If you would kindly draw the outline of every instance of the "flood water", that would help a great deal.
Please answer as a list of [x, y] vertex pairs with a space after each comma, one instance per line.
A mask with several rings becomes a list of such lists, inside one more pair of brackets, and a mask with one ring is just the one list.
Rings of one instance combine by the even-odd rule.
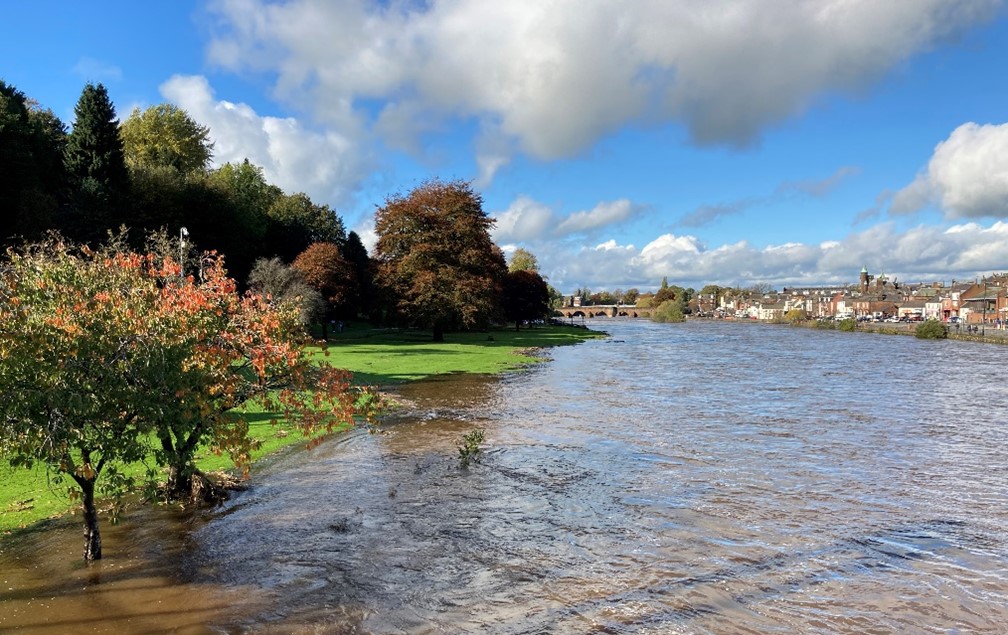
[[[617, 320], [592, 322], [612, 337], [547, 352], [552, 361], [502, 380], [445, 379], [406, 386], [399, 395], [406, 407], [373, 435], [360, 430], [307, 452], [290, 453], [258, 473], [249, 489], [196, 522], [157, 525], [182, 535], [161, 554], [132, 555], [149, 563], [106, 583], [86, 585], [86, 570], [74, 570], [74, 601], [12, 566], [9, 553], [0, 556], [0, 583], [11, 577], [28, 589], [0, 588], [0, 613], [17, 614], [23, 632], [150, 632], [153, 622], [172, 632], [251, 633], [1002, 633], [1008, 631], [1008, 349], [998, 346], [732, 323], [690, 322], [679, 326]], [[71, 608], [91, 598], [81, 585], [118, 593], [105, 623], [94, 610], [75, 624]], [[483, 459], [464, 471], [458, 464], [458, 437], [478, 426], [486, 431]], [[54, 604], [61, 631], [24, 617], [32, 601]], [[115, 571], [115, 549], [133, 554], [139, 543], [118, 527], [105, 548]], [[158, 622], [144, 621], [140, 605], [153, 599]], [[76, 557], [80, 540], [75, 528], [68, 557]]]

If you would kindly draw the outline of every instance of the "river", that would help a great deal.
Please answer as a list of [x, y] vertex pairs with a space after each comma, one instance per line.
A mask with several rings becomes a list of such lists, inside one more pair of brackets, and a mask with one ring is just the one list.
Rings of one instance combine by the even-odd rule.
[[[612, 337], [545, 352], [551, 361], [501, 380], [446, 378], [404, 386], [398, 396], [405, 407], [374, 434], [356, 431], [307, 452], [289, 453], [267, 466], [244, 492], [196, 522], [176, 520], [181, 537], [147, 559], [160, 564], [153, 574], [120, 574], [122, 588], [106, 621], [97, 610], [83, 623], [60, 615], [77, 632], [145, 632], [154, 623], [174, 632], [248, 633], [1002, 633], [1008, 630], [1008, 377], [1003, 346], [749, 324], [700, 322], [666, 326], [641, 320], [592, 321]], [[482, 461], [460, 470], [458, 437], [478, 426], [486, 431]], [[29, 598], [69, 611], [67, 600], [38, 598], [27, 591], [0, 600], [24, 616]], [[142, 592], [160, 598], [153, 619], [129, 600], [140, 576]], [[60, 632], [21, 620], [26, 632]]]

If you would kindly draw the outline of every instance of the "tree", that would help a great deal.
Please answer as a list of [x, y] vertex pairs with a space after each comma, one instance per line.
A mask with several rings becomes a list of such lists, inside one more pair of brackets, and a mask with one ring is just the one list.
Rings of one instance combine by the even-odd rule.
[[343, 221], [329, 206], [315, 204], [304, 192], [291, 195], [279, 195], [267, 209], [268, 225], [266, 236], [268, 241], [267, 252], [275, 255], [286, 261], [290, 261], [314, 243], [324, 242], [342, 245], [347, 238]]
[[756, 283], [744, 290], [755, 296], [764, 296], [774, 291], [773, 286], [768, 283]]
[[263, 247], [269, 226], [268, 209], [283, 193], [279, 188], [268, 183], [261, 168], [246, 160], [239, 164], [228, 163], [210, 172], [201, 187], [192, 189], [193, 208], [200, 210], [201, 214], [184, 218], [185, 225], [196, 240], [206, 248], [217, 250], [227, 255], [230, 270], [235, 279], [246, 280], [255, 260], [263, 255], [275, 255]]
[[249, 276], [248, 285], [251, 290], [263, 296], [270, 302], [290, 302], [299, 308], [302, 326], [307, 329], [314, 322], [324, 320], [326, 303], [320, 292], [306, 283], [299, 271], [274, 257], [269, 259], [261, 258], [257, 260]]
[[349, 373], [325, 365], [315, 366], [304, 348], [309, 338], [300, 324], [300, 309], [291, 303], [275, 303], [254, 292], [239, 297], [234, 280], [226, 275], [222, 257], [205, 253], [200, 267], [202, 280], [179, 277], [179, 267], [169, 259], [150, 271], [163, 291], [162, 306], [171, 319], [171, 334], [180, 340], [186, 353], [183, 363], [150, 387], [149, 395], [166, 406], [156, 431], [160, 444], [156, 455], [160, 464], [169, 466], [167, 496], [197, 498], [210, 484], [194, 465], [195, 450], [204, 445], [225, 453], [247, 473], [256, 442], [248, 436], [248, 424], [239, 408], [254, 402], [261, 411], [278, 413], [306, 435], [332, 430], [336, 424], [352, 423], [357, 403], [370, 404], [372, 400], [357, 401], [360, 392], [349, 387]]
[[323, 337], [327, 337], [326, 323], [327, 319], [348, 317], [349, 308], [353, 305], [356, 295], [356, 283], [352, 266], [343, 256], [340, 247], [333, 243], [313, 243], [292, 262], [292, 268], [297, 271], [308, 285], [318, 291], [327, 305], [323, 322]]
[[365, 246], [356, 232], [352, 231], [347, 234], [346, 240], [342, 246], [342, 252], [345, 259], [351, 264], [357, 284], [356, 295], [356, 305], [352, 313], [370, 316], [375, 312], [377, 301], [377, 294], [374, 282], [374, 270], [372, 261]]
[[53, 239], [10, 254], [0, 282], [0, 451], [14, 466], [44, 465], [58, 482], [66, 476], [76, 483], [85, 518], [84, 559], [98, 559], [102, 556], [95, 487], [114, 493], [132, 488], [120, 467], [150, 455], [169, 469], [168, 495], [180, 494], [203, 482], [192, 460], [201, 444], [228, 455], [247, 472], [253, 442], [242, 414], [231, 410], [253, 399], [264, 411], [282, 414], [307, 435], [353, 420], [355, 398], [346, 372], [312, 366], [303, 348], [304, 340], [294, 307], [270, 304], [257, 294], [239, 297], [218, 256], [205, 257], [202, 282], [180, 276], [179, 266], [171, 260], [129, 252], [114, 245], [93, 252]]
[[84, 514], [84, 559], [101, 559], [102, 551], [95, 498], [100, 476], [110, 493], [127, 484], [118, 468], [144, 456], [158, 403], [144, 388], [165, 363], [149, 309], [160, 291], [153, 285], [140, 284], [137, 261], [126, 257], [77, 251], [56, 240], [18, 252], [10, 252], [0, 286], [0, 405], [4, 425], [0, 430], [0, 452], [15, 466], [45, 465], [59, 484], [65, 475], [75, 482]]
[[616, 298], [610, 291], [603, 291], [592, 294], [591, 299], [591, 305], [612, 305], [616, 304]]
[[53, 227], [65, 187], [65, 172], [63, 166], [63, 153], [66, 142], [66, 126], [49, 110], [42, 110], [15, 88], [0, 81], [0, 244], [14, 242], [16, 237], [36, 238], [45, 230]]
[[652, 321], [663, 323], [671, 322], [676, 323], [685, 321], [685, 316], [681, 306], [681, 303], [675, 300], [667, 300], [658, 305], [651, 317]]
[[663, 277], [660, 288], [655, 294], [653, 298], [654, 306], [658, 306], [665, 302], [676, 299], [677, 295], [676, 291], [674, 287], [669, 287], [666, 277]]
[[626, 291], [623, 295], [622, 300], [624, 304], [632, 305], [636, 304], [641, 292], [636, 288], [631, 288]]
[[551, 285], [548, 285], [549, 305], [551, 309], [558, 309], [563, 306], [566, 300], [565, 296], [558, 290]]
[[411, 324], [432, 329], [434, 341], [443, 341], [445, 329], [461, 327], [472, 327], [486, 322], [494, 312], [506, 266], [502, 252], [493, 244], [489, 233], [494, 221], [482, 210], [482, 198], [467, 182], [457, 181], [446, 183], [434, 179], [424, 183], [406, 196], [394, 195], [376, 213], [378, 280], [390, 293], [400, 314]]
[[117, 212], [122, 197], [128, 192], [129, 180], [124, 158], [122, 140], [119, 133], [119, 124], [114, 107], [104, 85], [87, 83], [75, 107], [75, 121], [67, 140], [64, 163], [75, 194], [75, 214], [66, 228], [78, 237], [92, 239], [101, 235], [118, 221]]
[[516, 331], [520, 329], [520, 324], [524, 321], [541, 320], [548, 314], [550, 298], [547, 284], [537, 272], [520, 269], [508, 272], [504, 280], [501, 301], [503, 311], [507, 320], [515, 322]]
[[520, 271], [524, 271], [539, 272], [539, 267], [538, 262], [535, 256], [530, 252], [523, 248], [517, 248], [512, 255], [508, 267], [509, 272]]
[[213, 142], [209, 140], [210, 130], [194, 121], [186, 111], [171, 104], [159, 104], [142, 111], [136, 107], [122, 125], [121, 132], [125, 162], [133, 169], [148, 167], [169, 167], [183, 174], [206, 171], [212, 156]]
[[785, 321], [792, 325], [797, 325], [807, 320], [808, 318], [808, 313], [803, 309], [797, 308], [793, 308], [788, 310], [784, 317]]
[[914, 334], [917, 338], [924, 339], [944, 339], [948, 337], [948, 328], [946, 324], [934, 319], [930, 319], [920, 323], [916, 326]]

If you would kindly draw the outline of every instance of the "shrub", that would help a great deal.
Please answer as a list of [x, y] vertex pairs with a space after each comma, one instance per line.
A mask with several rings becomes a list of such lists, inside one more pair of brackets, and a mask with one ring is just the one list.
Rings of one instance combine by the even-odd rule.
[[856, 320], [853, 318], [847, 318], [840, 321], [837, 328], [841, 331], [848, 332], [852, 332], [856, 330]]
[[785, 314], [784, 319], [788, 324], [795, 325], [800, 324], [809, 318], [805, 310], [796, 308], [790, 310]]
[[917, 325], [915, 332], [916, 337], [922, 339], [945, 339], [948, 335], [948, 329], [945, 324], [937, 320], [930, 319]]
[[669, 322], [685, 322], [685, 317], [681, 307], [676, 300], [667, 300], [659, 305], [651, 317], [653, 321], [662, 323]]
[[460, 469], [465, 469], [474, 461], [478, 462], [482, 451], [481, 445], [484, 440], [484, 430], [481, 428], [475, 428], [460, 438], [457, 446], [459, 454], [459, 465]]

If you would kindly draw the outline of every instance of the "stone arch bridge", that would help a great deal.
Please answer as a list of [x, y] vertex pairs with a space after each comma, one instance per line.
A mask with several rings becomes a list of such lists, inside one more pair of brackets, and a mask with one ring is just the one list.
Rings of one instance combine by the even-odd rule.
[[635, 305], [593, 305], [589, 306], [567, 306], [556, 309], [564, 318], [571, 319], [579, 317], [587, 318], [616, 317], [628, 317], [632, 318], [645, 317], [650, 317], [654, 310], [652, 307], [638, 307]]

